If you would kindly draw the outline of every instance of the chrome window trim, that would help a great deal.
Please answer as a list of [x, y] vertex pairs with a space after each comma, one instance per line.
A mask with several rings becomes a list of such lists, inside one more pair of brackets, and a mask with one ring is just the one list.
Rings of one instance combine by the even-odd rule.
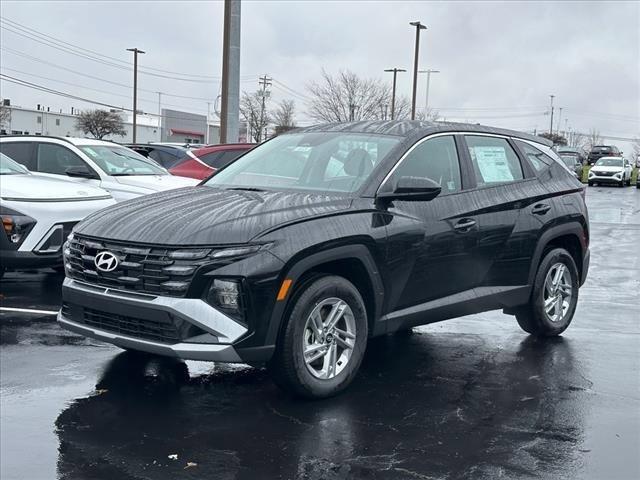
[[[506, 140], [515, 140], [528, 141], [523, 138], [500, 134], [479, 132], [453, 131], [449, 131], [447, 132], [439, 132], [426, 136], [418, 141], [408, 150], [401, 157], [383, 179], [376, 191], [376, 196], [382, 189], [388, 180], [399, 166], [414, 149], [424, 142], [431, 139], [442, 136], [451, 136], [455, 137], [456, 135], [469, 136], [479, 136], [500, 138]], [[529, 180], [530, 178], [525, 177], [510, 183], [514, 183]], [[458, 156], [459, 166], [462, 167], [461, 163], [460, 152], [458, 152]], [[462, 188], [456, 192], [450, 192], [453, 194], [468, 190]], [[498, 185], [487, 185], [489, 186], [478, 187], [474, 188], [485, 188], [497, 186]], [[536, 145], [544, 146], [543, 142]], [[462, 178], [463, 173], [461, 167], [460, 171]], [[529, 140], [530, 143], [536, 144], [536, 143]], [[517, 152], [514, 149], [514, 152], [517, 156]], [[524, 175], [524, 168], [523, 170], [523, 177]]]

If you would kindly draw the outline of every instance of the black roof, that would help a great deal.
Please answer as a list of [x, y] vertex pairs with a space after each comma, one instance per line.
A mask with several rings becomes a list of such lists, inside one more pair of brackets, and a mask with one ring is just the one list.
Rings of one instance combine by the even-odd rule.
[[545, 138], [522, 132], [477, 124], [472, 124], [448, 122], [441, 122], [410, 120], [389, 120], [387, 121], [363, 121], [343, 123], [327, 123], [293, 130], [286, 133], [334, 132], [357, 133], [364, 133], [390, 135], [405, 137], [414, 136], [424, 136], [432, 133], [465, 131], [472, 132], [496, 134], [520, 138], [550, 146], [554, 144]]

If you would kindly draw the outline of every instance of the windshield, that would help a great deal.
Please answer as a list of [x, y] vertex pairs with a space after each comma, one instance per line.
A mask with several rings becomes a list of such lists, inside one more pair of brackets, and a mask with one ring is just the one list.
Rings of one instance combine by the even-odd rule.
[[568, 167], [574, 167], [578, 162], [577, 157], [574, 155], [566, 155], [564, 154], [559, 156]]
[[152, 160], [144, 157], [128, 148], [115, 145], [87, 145], [77, 147], [90, 157], [107, 175], [117, 176], [144, 175], [168, 175], [168, 172]]
[[605, 166], [622, 167], [623, 163], [621, 158], [600, 158], [595, 164], [595, 166]]
[[13, 160], [6, 155], [0, 152], [0, 175], [29, 174], [29, 171], [24, 167]]
[[209, 179], [205, 185], [220, 187], [256, 190], [272, 189], [279, 190], [297, 189], [342, 192], [355, 192], [365, 181], [373, 170], [401, 140], [391, 136], [329, 132], [314, 132], [282, 135], [250, 151]]

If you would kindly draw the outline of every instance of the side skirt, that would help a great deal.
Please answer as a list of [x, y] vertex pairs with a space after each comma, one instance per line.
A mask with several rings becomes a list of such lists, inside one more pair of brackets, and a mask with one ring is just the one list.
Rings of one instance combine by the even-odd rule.
[[523, 286], [485, 287], [476, 288], [414, 306], [392, 312], [381, 317], [380, 323], [386, 324], [386, 332], [379, 333], [391, 333], [398, 330], [437, 322], [466, 315], [499, 309], [509, 309], [526, 303], [530, 297], [531, 285]]

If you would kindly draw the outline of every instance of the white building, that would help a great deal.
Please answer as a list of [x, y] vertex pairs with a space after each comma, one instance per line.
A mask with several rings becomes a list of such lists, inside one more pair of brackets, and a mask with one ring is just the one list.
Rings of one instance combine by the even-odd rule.
[[[9, 118], [0, 129], [0, 135], [37, 135], [83, 137], [88, 135], [76, 128], [77, 117], [80, 111], [73, 108], [68, 112], [54, 111], [47, 107], [37, 105], [35, 109], [26, 108], [9, 104], [4, 106], [10, 113]], [[198, 116], [184, 112], [162, 109], [163, 117], [162, 122], [157, 115], [138, 114], [136, 142], [141, 143], [157, 142], [164, 141], [182, 143], [201, 143], [207, 140], [205, 133], [206, 129], [206, 116]], [[116, 111], [121, 115], [126, 132], [125, 136], [112, 135], [103, 139], [121, 143], [129, 143], [133, 142], [132, 129], [132, 114], [121, 111]], [[219, 143], [219, 126], [209, 124], [209, 143]], [[185, 118], [189, 119], [188, 123]]]

